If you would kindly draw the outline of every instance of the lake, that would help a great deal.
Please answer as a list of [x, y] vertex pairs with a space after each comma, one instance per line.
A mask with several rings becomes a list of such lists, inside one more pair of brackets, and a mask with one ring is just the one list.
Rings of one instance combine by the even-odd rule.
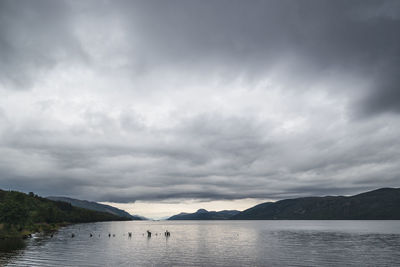
[[[48, 235], [38, 235], [28, 240], [24, 249], [8, 252], [0, 252], [0, 265], [13, 266], [400, 266], [400, 221], [130, 221], [128, 222], [109, 222], [72, 225], [61, 229], [52, 237]], [[165, 237], [164, 232], [168, 229], [171, 233], [171, 237]], [[151, 238], [147, 238], [146, 229], [153, 233]], [[132, 237], [128, 237], [128, 232], [132, 232]], [[71, 238], [73, 232], [75, 237]]]

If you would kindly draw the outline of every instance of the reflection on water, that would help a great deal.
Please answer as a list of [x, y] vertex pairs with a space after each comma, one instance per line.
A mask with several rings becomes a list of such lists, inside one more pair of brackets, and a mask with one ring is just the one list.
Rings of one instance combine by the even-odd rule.
[[9, 238], [5, 239], [0, 239], [0, 266], [4, 263], [15, 257], [20, 253], [21, 253], [22, 249], [25, 248], [25, 243], [22, 239], [18, 238]]
[[0, 252], [8, 253], [16, 251], [24, 248], [25, 247], [25, 243], [22, 239], [18, 238], [8, 238], [4, 239], [0, 239]]
[[[400, 221], [181, 221], [145, 222], [134, 221], [130, 222], [114, 222], [73, 225], [62, 229], [52, 237], [47, 235], [40, 236], [27, 241], [27, 246], [22, 252], [11, 254], [0, 253], [0, 265], [5, 264], [12, 266], [122, 266], [176, 265], [181, 266], [341, 266], [397, 266], [400, 262]], [[169, 238], [163, 234], [167, 229], [172, 233]], [[147, 237], [147, 230], [152, 231], [152, 237]], [[132, 232], [131, 238], [127, 232]]]

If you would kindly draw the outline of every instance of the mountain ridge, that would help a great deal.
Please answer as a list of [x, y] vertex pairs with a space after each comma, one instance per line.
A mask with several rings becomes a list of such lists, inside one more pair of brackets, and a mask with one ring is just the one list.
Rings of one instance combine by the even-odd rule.
[[99, 203], [92, 201], [76, 199], [68, 197], [54, 196], [49, 196], [45, 198], [55, 201], [60, 201], [64, 202], [69, 203], [73, 206], [81, 208], [83, 208], [96, 211], [105, 212], [115, 215], [133, 220], [143, 220], [144, 217], [139, 216], [130, 214], [124, 210], [113, 207], [109, 205]]
[[321, 220], [366, 220], [372, 219], [383, 220], [396, 220], [400, 219], [400, 188], [381, 188], [374, 190], [361, 193], [351, 196], [335, 196], [313, 197], [307, 197], [291, 199], [286, 199], [275, 202], [268, 202], [262, 203], [243, 211], [238, 214], [231, 217], [230, 219], [237, 220]]
[[168, 220], [226, 220], [230, 218], [234, 215], [239, 213], [240, 211], [236, 210], [232, 210], [212, 211], [208, 211], [205, 209], [198, 209], [196, 212], [192, 213], [180, 213], [176, 215], [171, 216]]
[[275, 202], [269, 202], [261, 203], [241, 212], [233, 210], [234, 214], [229, 214], [229, 211], [208, 211], [204, 209], [200, 209], [193, 213], [187, 213], [183, 212], [172, 216], [167, 220], [400, 220], [400, 188], [393, 188], [385, 187], [349, 196], [315, 196], [287, 199], [280, 200]]

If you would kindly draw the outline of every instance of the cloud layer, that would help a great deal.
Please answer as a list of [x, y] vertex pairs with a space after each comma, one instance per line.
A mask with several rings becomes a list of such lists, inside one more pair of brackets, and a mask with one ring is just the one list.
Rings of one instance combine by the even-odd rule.
[[399, 86], [400, 56], [400, 4], [396, 1], [254, 1], [247, 3], [240, 1], [86, 1], [74, 2], [52, 1], [8, 1], [0, 0], [0, 187], [37, 192], [43, 195], [66, 195], [99, 201], [122, 202], [188, 199], [208, 200], [254, 198], [276, 199], [304, 195], [347, 194], [383, 186], [399, 186], [400, 160], [400, 90]]

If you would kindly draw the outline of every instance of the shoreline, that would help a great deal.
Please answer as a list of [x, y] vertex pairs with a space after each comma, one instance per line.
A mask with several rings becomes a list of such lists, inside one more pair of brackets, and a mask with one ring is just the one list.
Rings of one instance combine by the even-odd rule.
[[24, 227], [19, 229], [14, 225], [7, 226], [3, 224], [0, 224], [0, 238], [1, 240], [10, 239], [26, 239], [32, 237], [33, 234], [39, 233], [54, 232], [61, 228], [72, 224], [73, 223], [64, 222], [60, 222], [62, 223], [54, 223], [50, 224], [46, 223], [40, 223], [27, 226]]
[[[58, 231], [60, 228], [65, 227], [72, 225], [79, 224], [83, 224], [101, 222], [117, 222], [120, 220], [110, 221], [105, 221], [83, 222], [78, 222], [74, 223], [70, 222], [50, 223], [52, 224], [44, 223], [39, 223], [32, 225], [26, 226], [20, 230], [17, 229], [17, 226], [11, 224], [11, 229], [6, 230], [3, 228], [9, 228], [3, 224], [0, 224], [0, 240], [13, 239], [20, 239], [24, 240], [32, 237], [33, 234], [42, 233], [52, 233]], [[130, 221], [136, 221], [135, 219]]]

